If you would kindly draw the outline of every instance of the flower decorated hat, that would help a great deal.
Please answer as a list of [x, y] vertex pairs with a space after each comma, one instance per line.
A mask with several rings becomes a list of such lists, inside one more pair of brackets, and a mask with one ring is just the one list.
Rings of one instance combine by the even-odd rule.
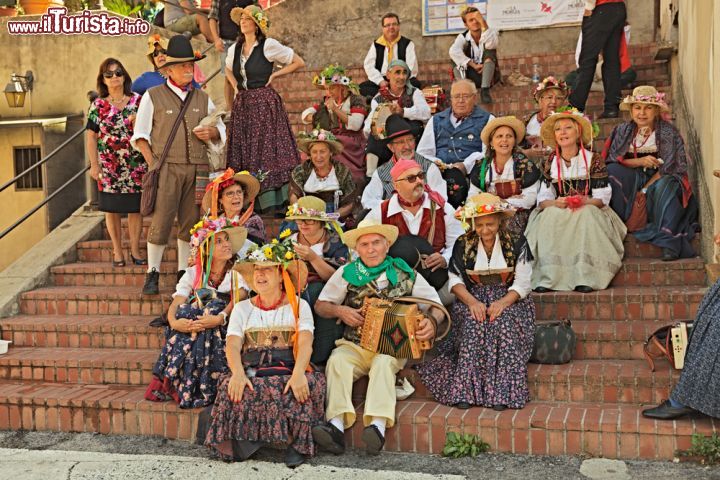
[[232, 21], [238, 25], [240, 25], [240, 21], [243, 14], [250, 16], [255, 23], [260, 29], [263, 34], [267, 37], [270, 26], [270, 21], [265, 11], [261, 7], [254, 5], [249, 6], [244, 8], [236, 7], [231, 10], [230, 14]]
[[233, 253], [239, 251], [243, 246], [247, 237], [247, 230], [242, 227], [233, 226], [227, 218], [223, 217], [212, 219], [206, 216], [193, 226], [190, 232], [191, 236], [190, 241], [190, 257], [189, 262], [196, 271], [194, 288], [196, 289], [201, 286], [206, 286], [212, 262], [214, 250], [214, 235], [223, 232], [228, 234], [231, 244]]
[[473, 219], [489, 215], [499, 214], [506, 217], [512, 217], [515, 213], [515, 209], [509, 204], [497, 196], [489, 193], [484, 192], [469, 197], [464, 205], [459, 207], [455, 213], [455, 217], [462, 222], [463, 227], [467, 229], [473, 221]]
[[555, 123], [561, 119], [571, 119], [578, 125], [580, 132], [580, 137], [584, 146], [591, 146], [594, 137], [599, 133], [599, 127], [591, 122], [584, 114], [575, 108], [569, 107], [561, 107], [544, 120], [541, 126], [541, 136], [544, 144], [554, 148], [557, 146], [554, 131]]
[[332, 155], [340, 153], [343, 149], [342, 145], [332, 132], [321, 129], [315, 129], [310, 132], [301, 132], [297, 135], [296, 140], [299, 150], [308, 155], [313, 144], [318, 143], [325, 143], [330, 149]]
[[351, 92], [356, 95], [359, 94], [359, 88], [357, 84], [353, 82], [351, 77], [346, 73], [346, 69], [342, 66], [338, 64], [330, 64], [317, 75], [313, 78], [312, 82], [316, 87], [324, 89], [326, 87], [332, 85], [339, 85], [348, 87]]
[[[220, 175], [216, 177], [206, 186], [206, 190], [201, 203], [201, 207], [203, 214], [209, 211], [212, 218], [216, 218], [218, 214], [218, 199], [224, 189], [236, 183], [241, 185], [244, 192], [244, 207], [248, 207], [255, 199], [260, 191], [260, 181], [247, 171], [236, 172], [232, 169], [228, 168]], [[252, 208], [247, 208], [252, 213]]]
[[568, 88], [566, 82], [558, 79], [553, 76], [548, 76], [535, 86], [532, 93], [536, 101], [539, 101], [540, 97], [544, 92], [548, 90], [555, 89], [560, 90], [565, 97], [568, 93]]
[[516, 145], [520, 143], [525, 136], [525, 127], [523, 123], [514, 116], [503, 116], [494, 118], [488, 122], [481, 132], [481, 140], [486, 146], [490, 144], [491, 137], [498, 128], [502, 126], [510, 127], [515, 133], [515, 139]]
[[660, 110], [664, 112], [669, 110], [668, 106], [665, 100], [665, 93], [658, 92], [654, 86], [638, 86], [633, 90], [632, 95], [625, 97], [619, 107], [622, 110], [630, 110], [633, 104], [639, 103], [640, 104], [654, 105], [660, 108]]
[[167, 51], [168, 45], [168, 40], [159, 34], [153, 34], [148, 37], [147, 44], [148, 46], [146, 54], [152, 65], [154, 66], [153, 56], [156, 48], [158, 46], [163, 50]]

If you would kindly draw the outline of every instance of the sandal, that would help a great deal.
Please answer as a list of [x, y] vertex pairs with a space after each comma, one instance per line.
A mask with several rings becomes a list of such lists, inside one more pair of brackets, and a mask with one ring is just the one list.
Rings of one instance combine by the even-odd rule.
[[113, 260], [112, 262], [112, 266], [115, 267], [122, 267], [126, 266], [126, 263], [124, 259], [123, 260], [117, 261]]
[[135, 258], [131, 253], [130, 255], [131, 263], [135, 265], [142, 266], [148, 265], [147, 264], [147, 259], [139, 258]]

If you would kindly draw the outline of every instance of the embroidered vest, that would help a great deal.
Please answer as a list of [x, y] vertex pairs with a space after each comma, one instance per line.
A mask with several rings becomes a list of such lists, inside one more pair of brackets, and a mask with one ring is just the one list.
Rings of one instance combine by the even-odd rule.
[[[418, 236], [427, 239], [432, 246], [434, 252], [439, 253], [445, 248], [446, 238], [446, 234], [444, 214], [444, 210], [431, 200], [431, 209], [423, 208], [423, 214], [421, 220], [421, 224], [418, 232]], [[382, 223], [397, 226], [400, 236], [412, 234], [409, 229], [401, 212], [388, 216], [388, 208], [390, 200], [386, 200], [381, 203], [381, 213]]]
[[[386, 47], [374, 41], [374, 45], [376, 52], [375, 69], [382, 72], [382, 67], [386, 57], [386, 52], [385, 54]], [[406, 52], [411, 40], [407, 38], [402, 35], [397, 44], [398, 53], [397, 58], [403, 61], [406, 61]]]
[[478, 152], [482, 150], [482, 141], [479, 134], [488, 122], [490, 113], [476, 106], [471, 115], [467, 117], [456, 127], [451, 122], [452, 109], [449, 108], [433, 116], [433, 125], [435, 141], [435, 155], [445, 163], [454, 163], [462, 161], [473, 152]]
[[[264, 87], [267, 83], [273, 70], [273, 63], [268, 60], [264, 54], [264, 47], [265, 39], [262, 39], [254, 49], [245, 63], [245, 72], [248, 78], [247, 85], [247, 89], [254, 89]], [[233, 73], [238, 83], [238, 88], [242, 88], [244, 79], [241, 70], [241, 60], [242, 46], [239, 44], [236, 45], [233, 63]]]

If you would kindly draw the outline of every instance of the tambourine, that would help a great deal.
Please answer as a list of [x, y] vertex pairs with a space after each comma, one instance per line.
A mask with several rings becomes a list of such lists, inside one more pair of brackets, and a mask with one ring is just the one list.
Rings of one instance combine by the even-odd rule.
[[440, 99], [444, 92], [443, 88], [439, 85], [432, 85], [422, 89], [422, 92], [431, 110], [431, 113], [434, 114], [438, 111], [439, 107]]
[[379, 140], [387, 139], [386, 122], [389, 116], [393, 114], [392, 108], [394, 104], [390, 103], [380, 103], [375, 110], [372, 117], [370, 130], [372, 135]]

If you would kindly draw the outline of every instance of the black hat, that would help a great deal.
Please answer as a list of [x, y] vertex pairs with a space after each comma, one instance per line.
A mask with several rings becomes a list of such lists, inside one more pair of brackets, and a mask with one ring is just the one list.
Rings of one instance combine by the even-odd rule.
[[167, 60], [163, 67], [189, 62], [194, 62], [205, 58], [206, 56], [194, 51], [188, 38], [183, 35], [176, 35], [169, 39], [166, 56]]
[[425, 238], [412, 234], [410, 235], [400, 235], [390, 248], [388, 252], [389, 256], [403, 259], [412, 268], [425, 278], [432, 287], [438, 290], [448, 281], [448, 269], [438, 269], [433, 272], [428, 268], [423, 268], [420, 259], [421, 254], [429, 255], [434, 252], [432, 246]]
[[386, 136], [384, 140], [388, 143], [393, 139], [396, 138], [413, 133], [411, 124], [401, 116], [397, 114], [392, 114], [387, 119], [385, 125]]
[[456, 168], [447, 168], [442, 171], [443, 179], [446, 181], [447, 187], [448, 202], [456, 209], [465, 202], [469, 189], [469, 185], [465, 174], [460, 170]]

